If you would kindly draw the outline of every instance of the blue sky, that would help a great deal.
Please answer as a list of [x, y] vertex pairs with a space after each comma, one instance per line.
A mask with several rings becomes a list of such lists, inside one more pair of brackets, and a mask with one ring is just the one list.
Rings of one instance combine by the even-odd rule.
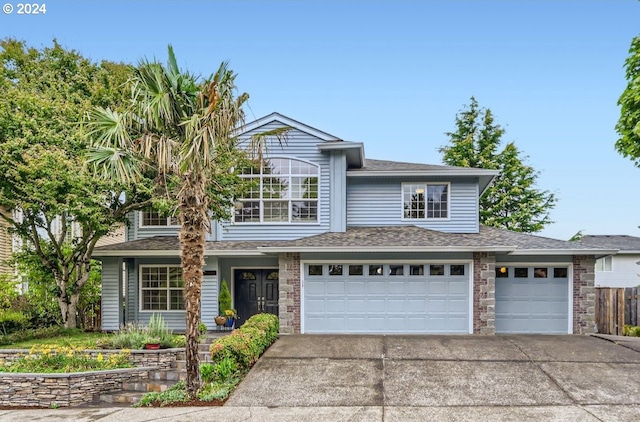
[[0, 38], [15, 37], [37, 47], [51, 45], [52, 38], [90, 58], [136, 63], [140, 57], [165, 59], [167, 43], [174, 46], [180, 65], [194, 73], [208, 75], [225, 59], [238, 74], [238, 89], [250, 93], [248, 120], [276, 111], [346, 140], [364, 142], [367, 157], [412, 162], [441, 163], [437, 148], [447, 143], [445, 132], [453, 130], [456, 113], [475, 96], [481, 106], [490, 108], [507, 131], [503, 142], [513, 141], [529, 158], [528, 163], [540, 171], [539, 187], [556, 193], [560, 201], [550, 216], [556, 222], [540, 234], [566, 240], [580, 229], [589, 234], [627, 234], [639, 236], [640, 171], [614, 151], [619, 108], [616, 103], [626, 84], [623, 66], [632, 37], [640, 35], [640, 2], [635, 0], [548, 0], [317, 1], [46, 1], [46, 15], [17, 15], [18, 1], [2, 0], [14, 6], [13, 14], [0, 14]]

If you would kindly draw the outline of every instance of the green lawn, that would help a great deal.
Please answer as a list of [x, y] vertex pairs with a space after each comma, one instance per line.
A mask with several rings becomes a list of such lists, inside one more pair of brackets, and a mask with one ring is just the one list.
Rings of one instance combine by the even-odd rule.
[[31, 340], [0, 346], [0, 349], [30, 349], [33, 345], [51, 344], [51, 345], [80, 347], [88, 349], [96, 349], [96, 340], [107, 336], [109, 335], [97, 332], [86, 332], [79, 330], [69, 330], [69, 332], [53, 337]]

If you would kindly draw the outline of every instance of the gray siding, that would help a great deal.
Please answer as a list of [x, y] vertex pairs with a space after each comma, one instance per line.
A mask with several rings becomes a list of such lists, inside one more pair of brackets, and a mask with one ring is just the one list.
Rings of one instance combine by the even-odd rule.
[[[288, 133], [287, 142], [280, 145], [275, 141], [268, 146], [267, 157], [273, 157], [294, 158], [308, 161], [320, 166], [319, 185], [319, 222], [310, 224], [283, 224], [271, 223], [267, 224], [235, 223], [223, 223], [222, 236], [224, 240], [290, 240], [322, 233], [329, 231], [330, 221], [330, 159], [329, 154], [321, 153], [316, 146], [323, 141], [299, 130], [293, 130]], [[247, 136], [280, 127], [282, 125], [273, 123], [262, 127], [252, 132], [248, 132]]]
[[127, 229], [127, 240], [132, 240], [152, 237], [155, 236], [177, 236], [178, 234], [179, 228], [175, 227], [140, 227], [140, 212], [136, 211], [129, 214], [129, 219], [130, 223]]
[[[136, 322], [147, 324], [152, 314], [157, 313], [161, 314], [169, 327], [174, 330], [181, 331], [185, 330], [185, 311], [140, 311], [140, 299], [139, 266], [144, 265], [180, 265], [179, 259], [163, 258], [145, 258], [143, 259], [136, 259], [128, 272], [127, 295], [126, 305], [127, 313], [127, 321]], [[213, 318], [217, 315], [218, 307], [217, 294], [218, 296], [218, 275], [214, 276], [205, 276], [203, 281], [202, 294], [201, 317], [203, 322], [210, 328], [214, 325]], [[218, 270], [218, 263], [216, 258], [208, 258], [203, 271]]]
[[101, 304], [102, 330], [112, 331], [120, 329], [121, 313], [121, 308], [120, 304], [121, 296], [121, 280], [120, 276], [121, 272], [120, 259], [115, 257], [106, 257], [102, 259], [102, 285]]
[[208, 258], [205, 268], [205, 271], [216, 270], [217, 274], [214, 276], [204, 276], [202, 288], [201, 309], [201, 320], [211, 331], [215, 326], [214, 317], [218, 315], [218, 303], [219, 275], [218, 262], [216, 258]]
[[[413, 225], [441, 231], [459, 233], [477, 233], [479, 229], [478, 216], [477, 180], [467, 179], [455, 179], [429, 178], [371, 178], [349, 177], [347, 181], [347, 226], [372, 226]], [[450, 218], [445, 220], [402, 220], [402, 183], [409, 182], [438, 182], [450, 182]]]

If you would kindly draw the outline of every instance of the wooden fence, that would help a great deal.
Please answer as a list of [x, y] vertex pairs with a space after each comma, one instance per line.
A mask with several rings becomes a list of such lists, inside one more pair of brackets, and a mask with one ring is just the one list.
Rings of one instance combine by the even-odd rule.
[[623, 335], [624, 325], [638, 326], [638, 317], [640, 313], [640, 300], [638, 300], [639, 292], [638, 286], [631, 288], [595, 288], [596, 295], [596, 323], [598, 332], [604, 334], [619, 335]]

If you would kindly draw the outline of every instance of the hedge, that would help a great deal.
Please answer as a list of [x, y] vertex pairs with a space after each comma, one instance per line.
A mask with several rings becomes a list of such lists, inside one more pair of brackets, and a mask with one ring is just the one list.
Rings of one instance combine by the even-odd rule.
[[211, 358], [213, 362], [219, 362], [225, 358], [229, 358], [237, 364], [239, 368], [248, 369], [255, 363], [263, 352], [276, 340], [279, 329], [279, 320], [277, 316], [272, 314], [258, 314], [249, 318], [240, 328], [235, 330], [229, 335], [218, 339], [210, 345], [210, 351]]

